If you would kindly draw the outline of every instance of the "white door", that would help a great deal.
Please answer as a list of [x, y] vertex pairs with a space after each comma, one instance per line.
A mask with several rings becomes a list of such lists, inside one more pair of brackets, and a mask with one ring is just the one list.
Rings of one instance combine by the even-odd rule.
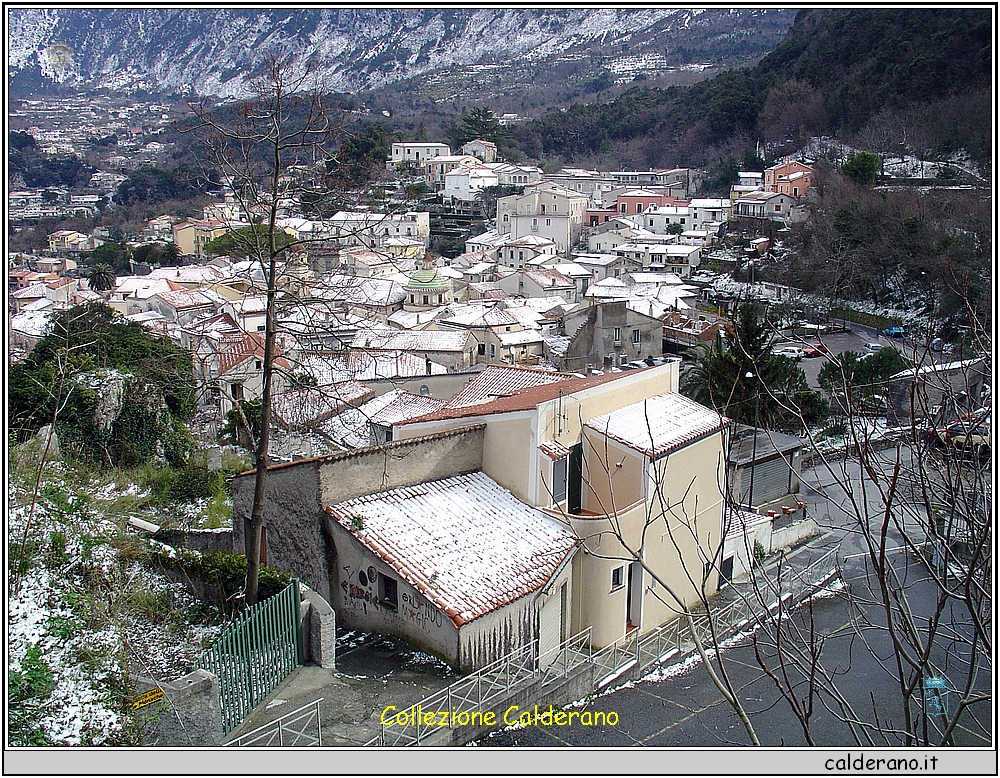
[[556, 648], [560, 643], [562, 619], [562, 601], [561, 592], [553, 592], [542, 607], [539, 616], [539, 657], [545, 667], [557, 658], [558, 652], [554, 651], [545, 657], [546, 652]]

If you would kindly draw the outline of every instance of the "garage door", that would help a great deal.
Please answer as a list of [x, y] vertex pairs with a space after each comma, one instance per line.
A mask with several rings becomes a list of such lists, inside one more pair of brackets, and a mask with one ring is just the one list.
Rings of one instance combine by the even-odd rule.
[[[753, 504], [758, 505], [783, 496], [788, 493], [789, 477], [789, 466], [783, 457], [778, 457], [755, 465], [753, 469]], [[743, 503], [748, 505], [750, 498], [751, 468], [747, 467], [743, 473]]]
[[554, 652], [548, 657], [544, 656], [546, 652], [557, 647], [561, 641], [562, 607], [561, 590], [552, 592], [542, 607], [539, 618], [539, 656], [545, 664], [549, 664], [557, 658], [558, 652]]

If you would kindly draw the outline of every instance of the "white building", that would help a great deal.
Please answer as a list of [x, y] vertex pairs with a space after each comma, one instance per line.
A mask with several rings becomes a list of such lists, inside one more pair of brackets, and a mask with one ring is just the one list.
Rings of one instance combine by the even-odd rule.
[[497, 174], [486, 166], [461, 166], [444, 175], [444, 194], [445, 198], [452, 197], [461, 202], [473, 202], [478, 192], [485, 188], [497, 185], [499, 180]]
[[435, 157], [451, 154], [450, 146], [443, 143], [417, 142], [397, 142], [392, 144], [390, 157], [387, 161], [387, 169], [398, 167], [407, 162], [414, 162], [421, 165], [428, 160]]

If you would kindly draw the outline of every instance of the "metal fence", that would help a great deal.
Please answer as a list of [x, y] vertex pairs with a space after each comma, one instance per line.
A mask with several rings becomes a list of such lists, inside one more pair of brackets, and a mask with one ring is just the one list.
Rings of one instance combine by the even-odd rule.
[[382, 726], [381, 734], [365, 745], [407, 746], [420, 744], [432, 732], [439, 732], [441, 727], [425, 724], [421, 716], [417, 715], [420, 711], [442, 711], [471, 713], [488, 710], [491, 703], [498, 699], [504, 699], [535, 679], [537, 671], [537, 640], [524, 646], [422, 700], [408, 712], [402, 712], [410, 717], [405, 725]]
[[197, 667], [213, 673], [218, 678], [220, 703], [224, 734], [228, 734], [300, 663], [299, 610], [300, 595], [297, 579], [283, 590], [265, 601], [246, 609], [235, 620], [199, 658]]
[[[411, 708], [412, 712], [446, 710], [456, 712], [486, 711], [499, 699], [507, 699], [527, 685], [537, 682], [539, 689], [569, 675], [579, 668], [594, 667], [594, 692], [608, 686], [626, 673], [641, 673], [670, 660], [678, 660], [696, 650], [692, 624], [705, 649], [717, 649], [719, 642], [761, 621], [782, 604], [797, 600], [829, 581], [836, 571], [836, 547], [803, 569], [775, 577], [758, 575], [755, 589], [726, 605], [693, 613], [690, 625], [685, 617], [678, 618], [642, 635], [636, 630], [600, 650], [593, 650], [590, 645], [591, 631], [589, 627], [537, 657], [537, 640], [426, 698]], [[432, 731], [441, 732], [440, 726], [423, 726], [419, 716], [413, 715], [406, 725], [383, 726], [380, 734], [368, 742], [365, 746], [412, 746], [421, 744]]]
[[324, 698], [319, 699], [299, 708], [275, 720], [242, 735], [225, 744], [230, 747], [322, 747], [320, 704]]

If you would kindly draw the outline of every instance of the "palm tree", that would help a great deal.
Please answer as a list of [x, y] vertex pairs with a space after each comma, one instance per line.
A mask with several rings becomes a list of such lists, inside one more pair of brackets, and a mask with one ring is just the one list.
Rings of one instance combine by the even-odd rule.
[[91, 290], [98, 292], [103, 292], [114, 288], [116, 281], [116, 276], [111, 266], [105, 263], [99, 263], [92, 266], [89, 276], [89, 285]]
[[171, 266], [180, 264], [181, 253], [177, 244], [171, 241], [166, 244], [159, 254], [159, 258], [161, 266]]

